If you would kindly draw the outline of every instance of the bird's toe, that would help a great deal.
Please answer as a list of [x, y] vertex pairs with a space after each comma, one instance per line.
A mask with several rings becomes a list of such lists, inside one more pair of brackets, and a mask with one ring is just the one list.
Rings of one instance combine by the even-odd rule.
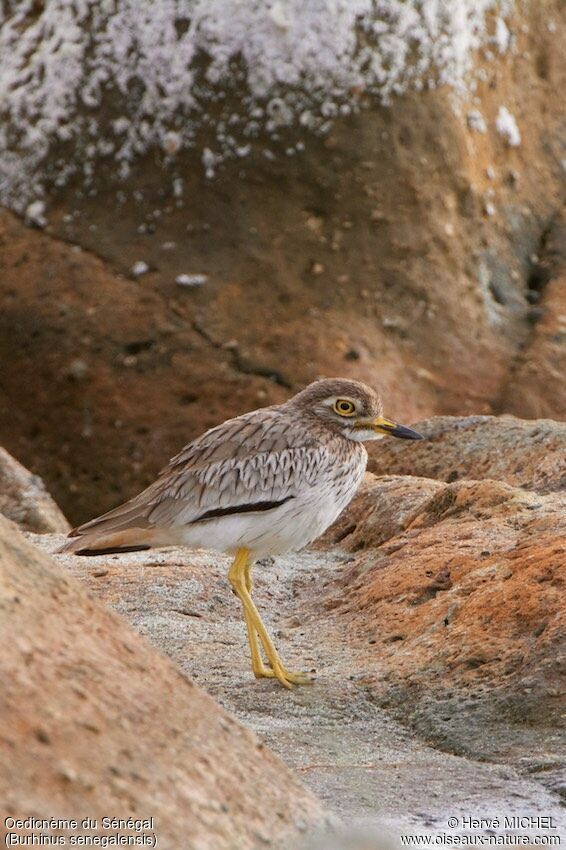
[[277, 665], [275, 669], [262, 666], [262, 668], [254, 670], [254, 674], [256, 678], [276, 678], [284, 687], [289, 688], [293, 685], [300, 685], [313, 684], [313, 679], [309, 674], [302, 672], [290, 671], [281, 666]]

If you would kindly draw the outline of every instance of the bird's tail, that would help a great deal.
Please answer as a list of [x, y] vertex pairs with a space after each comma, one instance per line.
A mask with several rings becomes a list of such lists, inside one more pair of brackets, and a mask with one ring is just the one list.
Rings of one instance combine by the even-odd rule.
[[61, 553], [73, 553], [77, 555], [96, 555], [144, 550], [157, 546], [170, 545], [180, 541], [175, 540], [171, 530], [154, 526], [147, 520], [150, 509], [146, 501], [136, 498], [72, 530], [68, 535], [68, 539], [57, 551]]

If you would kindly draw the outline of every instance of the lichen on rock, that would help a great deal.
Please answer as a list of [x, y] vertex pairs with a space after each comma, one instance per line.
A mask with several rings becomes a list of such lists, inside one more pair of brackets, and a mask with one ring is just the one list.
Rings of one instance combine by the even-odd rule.
[[[21, 211], [34, 195], [42, 195], [45, 176], [61, 185], [76, 173], [89, 183], [99, 161], [112, 162], [115, 171], [125, 177], [133, 160], [153, 146], [162, 150], [165, 158], [197, 143], [219, 160], [242, 156], [259, 133], [275, 140], [282, 128], [295, 126], [297, 138], [305, 131], [325, 132], [334, 118], [359, 110], [364, 96], [385, 102], [409, 89], [446, 83], [459, 92], [466, 88], [473, 65], [473, 52], [482, 45], [496, 44], [500, 53], [508, 48], [500, 33], [509, 32], [502, 17], [512, 8], [511, 0], [462, 0], [448, 4], [390, 0], [320, 0], [306, 4], [293, 0], [238, 2], [234, 0], [177, 0], [155, 4], [118, 0], [101, 3], [57, 0], [44, 4], [28, 1], [6, 4], [0, 12], [0, 73], [3, 83], [0, 106], [4, 119], [0, 133], [0, 200]], [[211, 141], [202, 143], [203, 132]]]

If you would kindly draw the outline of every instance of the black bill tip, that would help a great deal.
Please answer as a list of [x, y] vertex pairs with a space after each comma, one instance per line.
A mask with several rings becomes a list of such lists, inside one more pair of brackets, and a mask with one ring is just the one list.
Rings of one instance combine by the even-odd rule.
[[382, 425], [380, 430], [390, 435], [401, 439], [416, 440], [420, 440], [425, 439], [423, 435], [416, 431], [406, 426], [394, 423], [390, 425]]

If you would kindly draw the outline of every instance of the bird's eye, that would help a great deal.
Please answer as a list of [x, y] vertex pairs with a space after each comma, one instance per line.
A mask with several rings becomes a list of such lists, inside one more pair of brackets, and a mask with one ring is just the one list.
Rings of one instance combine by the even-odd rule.
[[335, 412], [342, 416], [351, 416], [355, 413], [356, 409], [354, 403], [349, 400], [345, 399], [337, 399], [334, 403], [333, 408]]

